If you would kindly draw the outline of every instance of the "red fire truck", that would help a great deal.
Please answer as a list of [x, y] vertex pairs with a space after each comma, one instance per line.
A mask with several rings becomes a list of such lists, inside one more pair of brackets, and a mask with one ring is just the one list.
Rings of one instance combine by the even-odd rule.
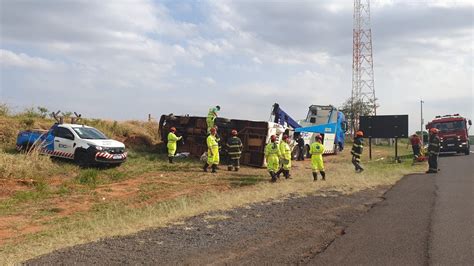
[[470, 152], [470, 146], [468, 132], [469, 129], [473, 122], [457, 114], [452, 115], [436, 116], [434, 120], [430, 122], [426, 125], [426, 129], [428, 130], [433, 127], [439, 130], [440, 145], [441, 143], [440, 150], [442, 152], [455, 152], [460, 153], [462, 152], [469, 156]]

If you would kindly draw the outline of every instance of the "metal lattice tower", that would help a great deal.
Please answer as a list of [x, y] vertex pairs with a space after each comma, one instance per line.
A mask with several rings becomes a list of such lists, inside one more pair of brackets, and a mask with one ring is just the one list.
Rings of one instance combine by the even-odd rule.
[[376, 103], [374, 83], [373, 58], [372, 49], [372, 42], [370, 20], [370, 5], [369, 0], [354, 0], [353, 31], [353, 49], [352, 82], [352, 86], [351, 107], [353, 115], [352, 120], [352, 128], [358, 127], [358, 119], [362, 112], [361, 104], [368, 104], [370, 107], [370, 113], [367, 115], [376, 115]]

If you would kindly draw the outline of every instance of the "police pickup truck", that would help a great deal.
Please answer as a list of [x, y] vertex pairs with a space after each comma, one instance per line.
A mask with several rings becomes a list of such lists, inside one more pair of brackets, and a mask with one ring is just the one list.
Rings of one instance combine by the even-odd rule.
[[20, 151], [24, 150], [27, 151], [34, 147], [42, 154], [67, 159], [73, 160], [78, 164], [82, 166], [93, 164], [119, 165], [125, 161], [127, 157], [124, 144], [118, 141], [107, 138], [102, 132], [92, 127], [76, 124], [68, 124], [56, 123], [47, 131], [23, 131], [18, 134], [16, 144], [16, 148]]

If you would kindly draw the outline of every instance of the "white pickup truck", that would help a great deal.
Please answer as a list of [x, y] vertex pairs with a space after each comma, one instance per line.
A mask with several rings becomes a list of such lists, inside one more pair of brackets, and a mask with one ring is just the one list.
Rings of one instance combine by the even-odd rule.
[[75, 124], [66, 124], [56, 123], [47, 131], [23, 131], [18, 134], [16, 145], [17, 150], [28, 150], [32, 147], [38, 147], [39, 153], [56, 157], [74, 160], [78, 164], [82, 166], [93, 164], [100, 164], [119, 165], [125, 161], [127, 157], [127, 153], [124, 144], [118, 141], [107, 138], [103, 133], [93, 127]]

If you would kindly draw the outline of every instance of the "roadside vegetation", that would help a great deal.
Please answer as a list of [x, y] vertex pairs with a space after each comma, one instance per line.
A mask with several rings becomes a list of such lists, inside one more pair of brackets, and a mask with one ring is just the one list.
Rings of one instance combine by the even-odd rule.
[[[311, 194], [327, 195], [337, 193], [347, 194], [381, 186], [391, 186], [404, 175], [424, 170], [424, 164], [412, 166], [411, 158], [404, 159], [400, 165], [393, 160], [394, 148], [386, 145], [373, 146], [373, 160], [369, 162], [366, 148], [362, 161], [367, 170], [357, 175], [350, 161], [350, 143], [346, 143], [346, 149], [336, 156], [325, 156], [325, 163], [328, 181], [312, 182], [310, 161], [294, 162], [291, 180], [281, 180], [275, 184], [270, 184], [266, 169], [244, 167], [238, 172], [227, 172], [222, 165], [218, 174], [202, 173], [200, 161], [191, 158], [178, 160], [174, 165], [167, 164], [166, 155], [159, 153], [161, 146], [156, 122], [142, 122], [138, 121], [122, 122], [106, 121], [95, 119], [83, 120], [83, 123], [96, 127], [111, 137], [124, 141], [129, 149], [129, 160], [118, 168], [81, 168], [67, 161], [54, 160], [36, 153], [20, 154], [14, 150], [16, 133], [29, 127], [48, 129], [54, 121], [46, 116], [29, 117], [26, 113], [13, 115], [8, 111], [3, 113], [0, 107], [0, 260], [1, 264], [13, 264], [59, 248], [92, 241], [105, 237], [129, 234], [145, 229], [166, 226], [195, 215], [216, 210], [224, 210], [265, 201], [280, 201], [290, 197], [300, 197]], [[409, 155], [410, 151], [407, 143], [399, 143], [399, 155]], [[223, 217], [209, 216], [209, 219], [227, 219]], [[32, 122], [25, 123], [25, 118]], [[39, 109], [31, 109], [37, 113]]]

